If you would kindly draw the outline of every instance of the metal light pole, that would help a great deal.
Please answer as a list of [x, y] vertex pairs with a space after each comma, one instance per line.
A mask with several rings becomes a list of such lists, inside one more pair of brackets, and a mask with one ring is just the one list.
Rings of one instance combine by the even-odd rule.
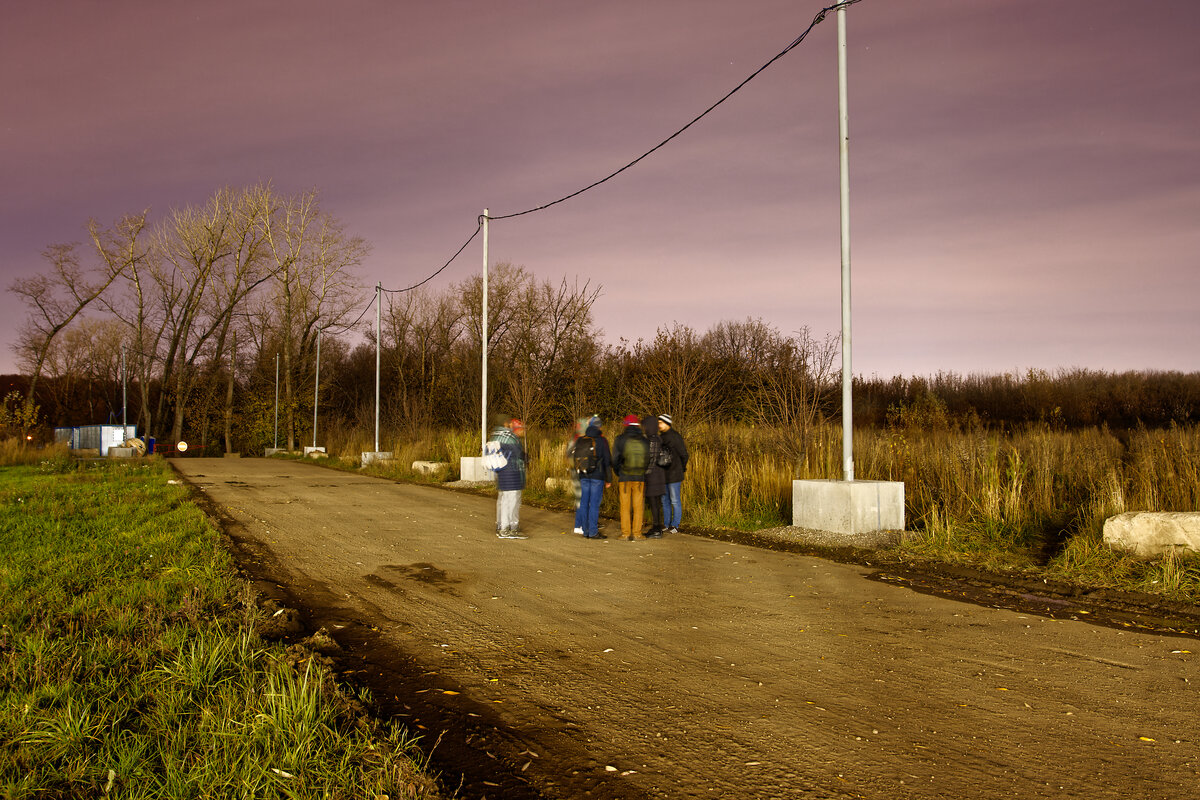
[[121, 351], [122, 398], [122, 418], [123, 436], [127, 436], [127, 383], [126, 360], [126, 348], [122, 344]]
[[848, 122], [846, 65], [846, 10], [844, 5], [837, 9], [839, 121], [841, 247], [842, 395], [843, 441], [842, 447], [844, 481], [854, 481], [853, 443], [851, 293], [849, 211], [849, 191]]
[[482, 295], [481, 351], [482, 355], [481, 410], [481, 454], [488, 439], [488, 422], [487, 417], [488, 395], [488, 292], [489, 227], [489, 213], [486, 207], [482, 215], [483, 237]]
[[375, 429], [374, 452], [379, 453], [379, 428], [380, 406], [380, 384], [381, 362], [381, 308], [382, 286], [381, 282], [377, 282], [377, 314], [376, 337], [376, 364], [375, 409]]
[[278, 450], [278, 417], [279, 395], [279, 355], [278, 351], [276, 355], [275, 386], [275, 399], [274, 422], [274, 449]]
[[316, 368], [314, 384], [314, 403], [313, 444], [313, 448], [317, 448], [317, 430], [318, 420], [319, 390], [320, 356], [320, 346], [322, 329], [318, 328], [317, 332], [316, 349]]

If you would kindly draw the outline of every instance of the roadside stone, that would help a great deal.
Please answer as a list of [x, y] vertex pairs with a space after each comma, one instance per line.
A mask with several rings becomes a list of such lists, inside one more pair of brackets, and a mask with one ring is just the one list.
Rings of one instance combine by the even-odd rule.
[[1128, 512], [1108, 518], [1104, 523], [1103, 536], [1105, 544], [1112, 548], [1127, 551], [1142, 556], [1154, 556], [1178, 549], [1185, 549], [1200, 553], [1200, 512]]

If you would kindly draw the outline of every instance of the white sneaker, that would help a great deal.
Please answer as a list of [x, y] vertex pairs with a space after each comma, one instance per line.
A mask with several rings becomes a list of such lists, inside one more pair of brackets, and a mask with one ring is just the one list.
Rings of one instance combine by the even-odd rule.
[[501, 530], [503, 531], [498, 531], [497, 536], [503, 539], [527, 539], [528, 537], [516, 530]]
[[576, 534], [585, 535], [585, 532], [583, 528], [579, 527], [575, 527], [573, 531]]

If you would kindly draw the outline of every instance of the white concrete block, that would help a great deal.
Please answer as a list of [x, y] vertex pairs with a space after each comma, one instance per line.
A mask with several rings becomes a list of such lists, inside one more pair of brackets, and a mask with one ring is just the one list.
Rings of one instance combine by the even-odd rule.
[[482, 464], [482, 457], [460, 457], [460, 480], [472, 482], [493, 482], [495, 479], [495, 473], [485, 469]]
[[548, 477], [545, 481], [545, 486], [548, 491], [561, 491], [567, 493], [573, 493], [575, 482], [568, 478], [562, 478]]
[[1103, 541], [1112, 548], [1128, 551], [1143, 556], [1159, 555], [1171, 550], [1184, 549], [1200, 552], [1200, 512], [1128, 512], [1106, 519], [1103, 529]]
[[378, 465], [382, 465], [393, 460], [394, 453], [390, 451], [379, 451], [375, 452], [362, 452], [361, 466], [366, 466], [374, 464]]
[[904, 484], [900, 482], [864, 481], [798, 480], [793, 482], [793, 526], [850, 535], [868, 534], [883, 531], [902, 531], [904, 527]]
[[135, 451], [133, 447], [124, 447], [110, 446], [107, 451], [107, 456], [110, 458], [130, 458], [135, 455]]
[[286, 449], [282, 448], [264, 448], [264, 456], [269, 457], [278, 454], [286, 454]]
[[427, 475], [435, 475], [443, 472], [449, 469], [450, 464], [446, 462], [424, 461], [413, 461], [411, 467], [414, 472]]
[[[323, 446], [317, 447], [309, 446], [305, 446], [303, 450], [305, 457], [320, 457], [326, 453], [326, 448]], [[313, 455], [315, 454], [321, 454], [319, 455]]]

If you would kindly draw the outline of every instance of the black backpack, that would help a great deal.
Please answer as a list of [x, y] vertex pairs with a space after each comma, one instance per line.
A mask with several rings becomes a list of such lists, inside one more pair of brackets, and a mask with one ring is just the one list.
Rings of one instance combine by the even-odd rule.
[[656, 457], [656, 465], [664, 469], [670, 467], [673, 461], [673, 454], [672, 452], [665, 442], [662, 442]]
[[595, 440], [589, 436], [581, 436], [576, 440], [573, 453], [574, 467], [579, 473], [590, 473], [595, 469], [598, 463], [598, 457]]

